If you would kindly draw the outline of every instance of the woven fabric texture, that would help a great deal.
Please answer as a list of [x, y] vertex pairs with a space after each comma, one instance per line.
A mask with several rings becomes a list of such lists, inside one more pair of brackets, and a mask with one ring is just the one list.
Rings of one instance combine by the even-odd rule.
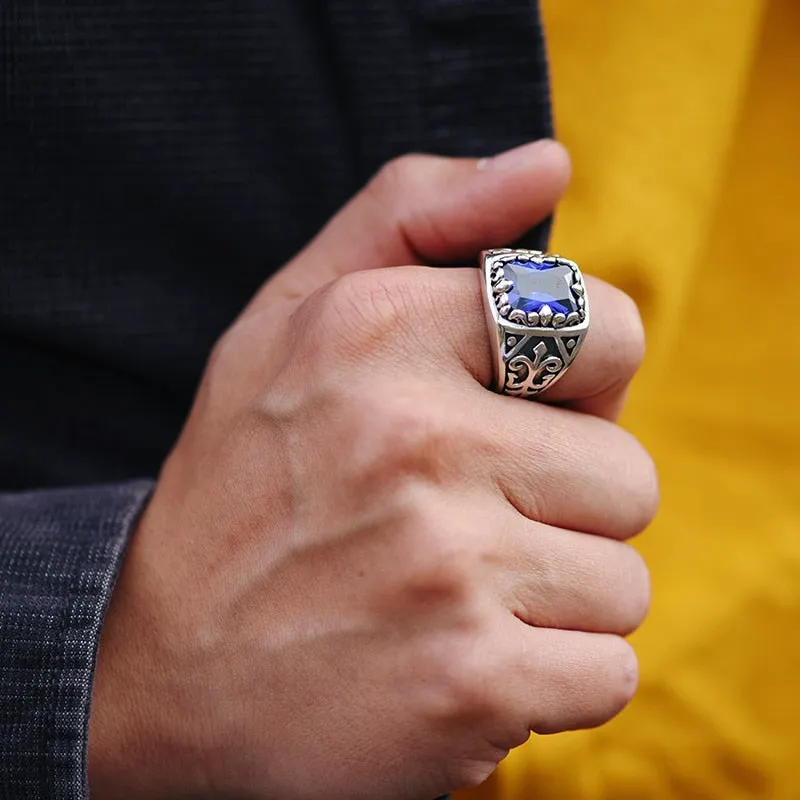
[[[0, 666], [0, 798], [80, 798], [86, 795], [84, 760], [93, 659], [105, 607], [133, 520], [145, 501], [150, 483], [125, 484], [133, 478], [152, 479], [181, 427], [210, 347], [264, 279], [307, 241], [383, 162], [408, 151], [484, 156], [551, 133], [546, 68], [538, 12], [531, 0], [156, 0], [100, 3], [88, 0], [1, 0], [0, 19], [0, 493]], [[527, 243], [541, 243], [545, 227], [531, 233]]]

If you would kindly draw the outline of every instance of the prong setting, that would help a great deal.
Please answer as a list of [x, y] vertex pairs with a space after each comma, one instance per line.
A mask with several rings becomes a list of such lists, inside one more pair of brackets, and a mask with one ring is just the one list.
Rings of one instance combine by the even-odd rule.
[[581, 272], [575, 263], [559, 256], [546, 254], [538, 251], [502, 249], [484, 252], [482, 257], [483, 295], [494, 348], [493, 355], [496, 379], [495, 389], [502, 394], [534, 400], [555, 383], [570, 367], [584, 342], [589, 326], [589, 305]]
[[[489, 263], [488, 274], [491, 300], [499, 316], [511, 324], [527, 328], [548, 328], [559, 331], [584, 324], [587, 320], [586, 291], [582, 276], [577, 264], [560, 256], [545, 254], [539, 251], [502, 249], [489, 251], [483, 255]], [[545, 273], [550, 270], [555, 270], [552, 274], [562, 288], [558, 295], [522, 295], [513, 275], [518, 274], [521, 267], [529, 267], [538, 272]], [[541, 296], [543, 300], [534, 299]], [[545, 300], [550, 296], [554, 299]]]

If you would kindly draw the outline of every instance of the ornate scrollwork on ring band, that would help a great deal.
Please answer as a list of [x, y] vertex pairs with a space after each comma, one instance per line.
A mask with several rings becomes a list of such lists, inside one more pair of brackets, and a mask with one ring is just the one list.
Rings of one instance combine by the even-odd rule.
[[549, 384], [555, 380], [564, 368], [564, 362], [557, 356], [549, 355], [546, 344], [542, 340], [532, 349], [533, 360], [526, 355], [516, 355], [507, 362], [507, 373], [505, 389], [506, 394], [517, 397], [532, 397], [542, 392]]

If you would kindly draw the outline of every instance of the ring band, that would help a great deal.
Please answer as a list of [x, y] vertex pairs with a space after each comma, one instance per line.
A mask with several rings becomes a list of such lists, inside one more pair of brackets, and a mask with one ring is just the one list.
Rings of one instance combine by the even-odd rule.
[[495, 249], [486, 251], [481, 256], [483, 276], [482, 285], [488, 322], [490, 326], [496, 378], [496, 391], [513, 396], [533, 399], [550, 387], [563, 376], [578, 355], [589, 328], [589, 304], [583, 277], [577, 264], [565, 258], [532, 250]]

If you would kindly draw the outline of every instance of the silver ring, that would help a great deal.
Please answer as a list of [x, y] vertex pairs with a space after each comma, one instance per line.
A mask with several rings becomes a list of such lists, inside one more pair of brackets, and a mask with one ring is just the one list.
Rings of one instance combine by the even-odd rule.
[[589, 304], [583, 277], [577, 264], [565, 258], [532, 250], [494, 249], [482, 253], [483, 292], [492, 341], [497, 391], [508, 395], [532, 399], [550, 387], [562, 377], [578, 355], [589, 328]]

